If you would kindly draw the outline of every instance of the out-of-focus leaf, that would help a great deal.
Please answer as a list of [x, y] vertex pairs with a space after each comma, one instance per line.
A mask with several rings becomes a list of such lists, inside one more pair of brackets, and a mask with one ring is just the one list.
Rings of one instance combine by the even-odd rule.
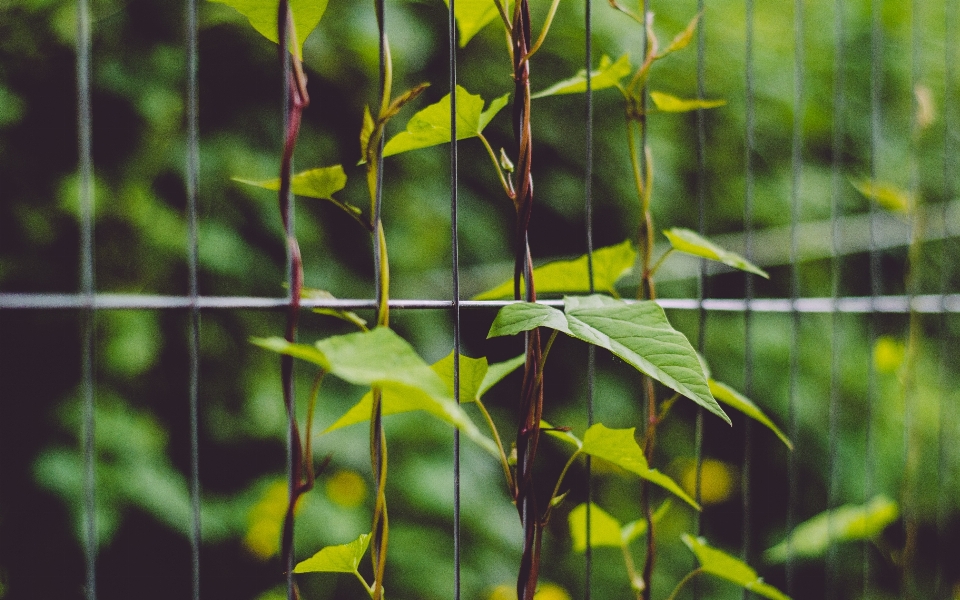
[[768, 274], [739, 255], [719, 247], [691, 230], [682, 228], [674, 228], [664, 232], [674, 250], [720, 262], [734, 268], [756, 274], [769, 279]]
[[[595, 547], [605, 546], [612, 547], [620, 547], [624, 544], [621, 535], [621, 525], [619, 521], [595, 504], [590, 504], [590, 546]], [[568, 517], [568, 521], [574, 552], [585, 552], [587, 545], [587, 504], [582, 504], [572, 509]]]
[[321, 572], [335, 572], [356, 573], [362, 558], [369, 544], [370, 534], [362, 534], [355, 540], [346, 544], [325, 547], [311, 557], [300, 562], [294, 568], [294, 573]]
[[[343, 189], [346, 184], [347, 178], [342, 165], [334, 165], [334, 166], [311, 169], [291, 176], [291, 191], [298, 196], [327, 200], [331, 202], [355, 218], [359, 218], [362, 213], [360, 209], [356, 207], [333, 198], [333, 194]], [[236, 177], [231, 180], [241, 183], [274, 191], [279, 191], [281, 182], [279, 178], [258, 181]]]
[[[379, 327], [369, 331], [327, 338], [316, 342], [315, 347], [299, 344], [292, 344], [281, 338], [253, 339], [253, 343], [267, 349], [313, 362], [328, 372], [355, 385], [378, 387], [383, 391], [383, 413], [388, 414], [418, 410], [422, 410], [458, 428], [466, 435], [495, 456], [499, 456], [497, 448], [493, 441], [483, 435], [453, 398], [452, 390], [444, 380], [420, 358], [412, 347], [389, 328]], [[365, 420], [370, 418], [371, 396], [367, 395], [327, 431]]]
[[602, 423], [597, 423], [589, 428], [584, 436], [583, 444], [580, 451], [586, 454], [608, 461], [665, 489], [682, 499], [699, 511], [700, 506], [681, 489], [671, 478], [656, 470], [649, 467], [645, 457], [634, 436], [635, 428], [623, 429], [612, 429], [605, 427]]
[[847, 541], [873, 539], [899, 517], [898, 505], [887, 497], [881, 495], [874, 498], [866, 505], [846, 505], [821, 513], [797, 526], [786, 540], [764, 552], [764, 559], [770, 563], [780, 563], [786, 561], [788, 550], [793, 556], [806, 557], [817, 557], [823, 555], [831, 543]]
[[[265, 37], [274, 43], [278, 43], [278, 20], [279, 0], [209, 0], [230, 6], [246, 17], [254, 28]], [[298, 58], [302, 56], [302, 49], [305, 40], [318, 24], [322, 17], [327, 6], [327, 0], [289, 0], [289, 6], [293, 16], [293, 21], [296, 32], [297, 47], [293, 49]]]
[[749, 417], [759, 422], [774, 432], [777, 436], [788, 448], [792, 450], [793, 446], [791, 442], [787, 437], [753, 402], [732, 388], [723, 383], [712, 379], [708, 379], [710, 389], [715, 399], [739, 411]]
[[850, 181], [852, 185], [863, 195], [868, 199], [876, 202], [883, 208], [892, 212], [907, 213], [913, 205], [913, 199], [910, 193], [892, 184], [868, 179]]
[[[459, 44], [462, 49], [475, 35], [494, 19], [498, 18], [496, 6], [492, 0], [458, 0], [455, 4], [455, 17], [459, 33]], [[449, 0], [444, 1], [449, 7]]]
[[[485, 357], [473, 358], [461, 355], [459, 363], [459, 373], [460, 403], [474, 402], [481, 394], [480, 389], [489, 368]], [[452, 352], [436, 363], [430, 366], [446, 383], [451, 394], [453, 393], [454, 380], [454, 356]]]
[[[575, 259], [550, 262], [534, 270], [534, 279], [538, 294], [566, 293], [590, 293], [587, 255]], [[593, 254], [594, 289], [616, 296], [615, 283], [634, 266], [637, 254], [629, 240], [616, 245], [597, 249]], [[474, 300], [487, 300], [513, 297], [513, 281], [507, 281], [492, 289], [475, 296]]]
[[[404, 152], [451, 142], [450, 94], [446, 94], [440, 101], [425, 108], [414, 115], [408, 123], [405, 130], [388, 141], [384, 149], [384, 157]], [[471, 94], [458, 85], [456, 89], [457, 119], [457, 140], [463, 140], [479, 135], [495, 114], [505, 106], [508, 98], [507, 94], [492, 101], [488, 109], [483, 111], [484, 101], [480, 96]]]
[[607, 349], [636, 368], [690, 399], [730, 423], [729, 418], [719, 406], [711, 394], [696, 352], [685, 337], [671, 326], [660, 306], [653, 301], [628, 303], [599, 295], [582, 297], [565, 297], [565, 312], [538, 303], [517, 303], [508, 305], [500, 310], [491, 327], [488, 337], [510, 335], [540, 327], [552, 328], [587, 342]]
[[[366, 330], [367, 321], [355, 313], [344, 309], [326, 308], [312, 308], [314, 313], [333, 316], [353, 324], [362, 330]], [[301, 297], [305, 299], [328, 300], [335, 300], [336, 298], [328, 291], [310, 288], [303, 288], [301, 292]]]
[[[620, 80], [631, 74], [632, 68], [628, 54], [623, 54], [615, 63], [606, 55], [602, 56], [598, 69], [591, 72], [591, 90], [596, 91], [602, 89], [619, 86]], [[582, 93], [586, 92], [586, 69], [579, 71], [576, 75], [568, 79], [561, 81], [538, 93], [531, 95], [532, 99], [564, 94]]]
[[756, 594], [775, 600], [791, 600], [787, 596], [774, 587], [763, 582], [751, 567], [726, 553], [708, 545], [703, 538], [695, 538], [687, 534], [683, 534], [682, 540], [696, 556], [702, 571], [738, 585]]
[[694, 111], [700, 109], [709, 109], [719, 107], [726, 104], [726, 100], [688, 99], [682, 99], [666, 93], [655, 91], [651, 91], [650, 96], [658, 110], [662, 112], [680, 113]]
[[498, 363], [493, 364], [489, 366], [477, 393], [480, 398], [492, 387], [501, 380], [520, 366], [525, 362], [525, 355], [521, 355], [511, 359]]
[[677, 35], [665, 49], [658, 54], [656, 58], [662, 58], [676, 51], [681, 50], [688, 46], [692, 38], [702, 14], [698, 13], [689, 23], [685, 29]]

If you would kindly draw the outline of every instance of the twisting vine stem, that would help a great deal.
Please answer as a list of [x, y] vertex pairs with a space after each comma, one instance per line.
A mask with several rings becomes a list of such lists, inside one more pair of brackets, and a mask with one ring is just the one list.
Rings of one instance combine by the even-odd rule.
[[[284, 82], [284, 119], [285, 137], [280, 169], [279, 207], [287, 245], [290, 294], [285, 337], [288, 342], [295, 343], [300, 303], [303, 286], [303, 274], [302, 259], [293, 224], [291, 182], [292, 163], [303, 111], [309, 104], [305, 77], [299, 56], [291, 55], [290, 48], [299, 48], [288, 0], [281, 0], [278, 7], [278, 30], [279, 52]], [[288, 500], [281, 543], [281, 559], [287, 574], [288, 600], [298, 600], [299, 593], [293, 579], [295, 510], [299, 498], [313, 487], [314, 473], [312, 457], [303, 447], [297, 420], [294, 392], [294, 364], [292, 355], [281, 355], [281, 374], [284, 403], [288, 420]], [[310, 414], [316, 397], [314, 392], [311, 399]], [[320, 375], [313, 389], [318, 389]], [[311, 447], [307, 439], [307, 448]]]

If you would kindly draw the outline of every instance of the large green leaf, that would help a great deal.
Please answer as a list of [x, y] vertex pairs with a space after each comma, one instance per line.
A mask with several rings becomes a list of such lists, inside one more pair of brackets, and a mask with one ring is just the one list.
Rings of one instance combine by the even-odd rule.
[[489, 365], [487, 371], [477, 392], [478, 397], [482, 397], [485, 393], [497, 383], [520, 366], [524, 364], [526, 358], [524, 354], [511, 359], [498, 363]]
[[[615, 63], [606, 55], [602, 56], [598, 69], [591, 72], [590, 78], [592, 91], [619, 86], [620, 80], [632, 73], [629, 54], [623, 54]], [[586, 69], [579, 71], [575, 76], [557, 83], [542, 91], [532, 95], [531, 99], [564, 94], [582, 93], [586, 91]]]
[[[605, 546], [612, 547], [620, 547], [624, 544], [621, 535], [621, 525], [619, 521], [595, 504], [590, 504], [590, 546], [595, 547]], [[575, 552], [585, 552], [587, 545], [587, 534], [586, 530], [587, 516], [587, 504], [582, 504], [572, 509], [568, 517], [568, 523]]]
[[789, 449], [793, 450], [793, 445], [789, 439], [752, 401], [724, 383], [708, 378], [709, 387], [715, 399], [739, 411], [749, 417], [761, 423], [772, 431]]
[[[230, 6], [245, 16], [256, 30], [272, 42], [278, 43], [278, 20], [279, 0], [209, 0]], [[327, 0], [289, 0], [290, 9], [293, 15], [293, 19], [298, 45], [295, 49], [297, 57], [301, 56], [304, 41], [317, 25], [321, 19], [327, 6]]]
[[502, 308], [492, 324], [488, 337], [510, 335], [540, 327], [552, 328], [587, 342], [607, 349], [628, 363], [670, 388], [689, 398], [723, 419], [729, 424], [730, 420], [712, 396], [699, 359], [686, 337], [671, 326], [660, 306], [652, 301], [628, 303], [599, 295], [582, 297], [564, 297], [565, 311], [534, 303], [514, 303]]
[[[491, 0], [457, 0], [455, 4], [455, 17], [459, 33], [459, 46], [463, 47], [481, 30], [494, 19], [498, 18], [496, 4]], [[449, 7], [449, 0], [444, 1]]]
[[[384, 157], [404, 152], [451, 142], [450, 93], [437, 102], [425, 108], [414, 115], [408, 123], [405, 131], [398, 134], [389, 141], [384, 148]], [[478, 136], [490, 121], [507, 103], [508, 94], [493, 100], [487, 110], [483, 111], [484, 101], [480, 96], [471, 94], [458, 85], [456, 89], [457, 119], [457, 139], [460, 140]]]
[[771, 585], [764, 583], [754, 570], [746, 564], [728, 554], [708, 545], [703, 538], [695, 538], [687, 534], [683, 534], [682, 540], [696, 556], [702, 571], [740, 586], [756, 594], [775, 600], [791, 600], [787, 596]]
[[[311, 169], [291, 176], [291, 190], [294, 195], [327, 200], [333, 203], [356, 218], [362, 214], [359, 208], [350, 205], [333, 198], [333, 194], [343, 189], [348, 181], [342, 165], [334, 165], [334, 166]], [[266, 180], [255, 180], [233, 177], [232, 180], [241, 183], [274, 191], [279, 191], [281, 180], [278, 178]]]
[[[369, 331], [332, 337], [318, 341], [314, 347], [303, 344], [292, 344], [281, 338], [253, 339], [254, 343], [264, 348], [313, 362], [328, 372], [353, 384], [381, 388], [383, 395], [383, 414], [422, 410], [456, 427], [492, 454], [499, 456], [496, 444], [480, 432], [464, 411], [454, 400], [451, 386], [417, 355], [412, 347], [389, 328], [379, 327]], [[370, 418], [372, 396], [368, 394], [350, 412], [327, 431]]]
[[321, 572], [335, 572], [356, 573], [362, 558], [369, 544], [370, 534], [362, 534], [355, 540], [346, 544], [325, 547], [311, 557], [300, 562], [294, 568], [294, 573]]
[[688, 99], [682, 99], [666, 93], [651, 90], [650, 95], [658, 111], [676, 113], [689, 112], [701, 109], [709, 109], [719, 107], [726, 104], [726, 100]]
[[635, 439], [635, 428], [623, 429], [609, 429], [602, 424], [598, 423], [589, 428], [585, 434], [580, 452], [605, 460], [641, 477], [671, 492], [699, 511], [699, 505], [682, 490], [672, 479], [656, 470], [649, 467], [642, 450]]
[[[575, 259], [550, 262], [534, 270], [534, 279], [538, 294], [566, 293], [590, 293], [587, 255]], [[593, 254], [594, 285], [596, 290], [616, 296], [615, 283], [634, 266], [637, 254], [629, 240], [616, 245], [597, 249]], [[512, 298], [514, 294], [513, 281], [507, 281], [492, 289], [475, 296], [474, 300], [484, 300]]]
[[674, 249], [678, 251], [720, 262], [737, 269], [753, 273], [769, 279], [768, 274], [739, 255], [719, 247], [691, 230], [682, 228], [674, 228], [664, 232]]
[[898, 505], [887, 497], [881, 495], [874, 498], [866, 505], [846, 505], [821, 513], [797, 526], [786, 540], [764, 552], [764, 559], [771, 563], [780, 563], [786, 561], [788, 550], [793, 556], [816, 557], [823, 555], [832, 543], [847, 541], [872, 539], [879, 535], [886, 527], [897, 519], [899, 515]]

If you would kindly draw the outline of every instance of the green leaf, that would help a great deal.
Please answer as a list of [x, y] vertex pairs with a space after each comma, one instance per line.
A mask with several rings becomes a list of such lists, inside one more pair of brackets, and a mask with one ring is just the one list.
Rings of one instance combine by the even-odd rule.
[[[425, 108], [414, 115], [408, 123], [405, 131], [398, 134], [387, 143], [384, 149], [384, 157], [404, 152], [451, 142], [450, 93], [438, 102]], [[457, 139], [460, 140], [478, 136], [496, 113], [506, 105], [508, 95], [503, 96], [494, 100], [487, 111], [483, 111], [484, 101], [480, 96], [471, 94], [458, 85], [456, 89], [457, 109]]]
[[[358, 220], [362, 214], [361, 209], [333, 198], [333, 194], [343, 189], [346, 185], [347, 177], [341, 164], [333, 166], [312, 169], [293, 175], [291, 179], [291, 191], [298, 196], [327, 200], [331, 202]], [[265, 180], [252, 180], [236, 177], [232, 177], [233, 181], [277, 192], [280, 188], [280, 178]]]
[[787, 596], [774, 587], [763, 582], [751, 567], [726, 553], [708, 545], [703, 538], [695, 538], [687, 534], [682, 534], [682, 540], [696, 556], [702, 571], [740, 586], [756, 594], [775, 600], [791, 600]]
[[756, 274], [769, 279], [769, 275], [764, 271], [737, 254], [723, 249], [689, 229], [679, 228], [674, 228], [664, 232], [674, 249], [681, 252], [720, 262], [734, 268]]
[[729, 418], [719, 406], [711, 394], [696, 352], [685, 337], [671, 326], [660, 306], [652, 301], [628, 303], [599, 295], [582, 297], [565, 297], [565, 312], [538, 303], [514, 303], [501, 308], [492, 325], [488, 337], [511, 335], [543, 326], [558, 330], [584, 341], [607, 349], [637, 369], [690, 399], [730, 423]]
[[[622, 547], [623, 543], [621, 536], [621, 525], [619, 521], [595, 504], [590, 504], [590, 546], [595, 547]], [[572, 509], [568, 517], [568, 523], [575, 552], [585, 552], [587, 545], [587, 534], [586, 530], [587, 516], [587, 504], [582, 504]]]
[[701, 16], [699, 12], [688, 24], [684, 31], [680, 32], [663, 51], [659, 53], [656, 57], [658, 59], [662, 58], [672, 53], [683, 49], [688, 46], [692, 39]]
[[[328, 372], [355, 385], [377, 387], [382, 389], [383, 414], [422, 410], [456, 427], [486, 450], [499, 457], [499, 453], [493, 441], [483, 435], [453, 398], [452, 389], [431, 367], [426, 364], [409, 344], [389, 328], [379, 327], [372, 330], [327, 338], [319, 341], [312, 347], [302, 344], [291, 344], [280, 338], [254, 339], [254, 343], [267, 349], [301, 358], [317, 364]], [[351, 424], [369, 420], [373, 395], [368, 393], [346, 414], [326, 432]]]
[[360, 141], [361, 155], [366, 157], [370, 138], [375, 127], [375, 124], [370, 111], [369, 106], [365, 106], [364, 109], [363, 120], [360, 135]]
[[793, 450], [793, 446], [790, 440], [752, 401], [724, 383], [708, 378], [709, 387], [715, 399], [739, 411], [749, 417], [761, 423], [772, 431], [789, 449]]
[[[623, 54], [615, 63], [606, 55], [602, 56], [598, 69], [591, 72], [591, 90], [596, 91], [602, 89], [619, 86], [620, 80], [631, 74], [632, 68], [630, 63], [629, 54]], [[582, 93], [586, 91], [586, 72], [583, 68], [575, 76], [557, 83], [542, 91], [532, 95], [531, 99], [564, 94]]]
[[540, 421], [541, 430], [543, 433], [549, 436], [565, 442], [573, 446], [578, 451], [582, 448], [583, 444], [581, 440], [569, 430], [555, 428], [547, 422], [543, 420]]
[[[254, 28], [265, 37], [274, 43], [278, 43], [278, 22], [279, 0], [209, 0], [230, 6], [246, 17]], [[321, 19], [327, 6], [327, 0], [289, 0], [290, 9], [293, 15], [293, 19], [298, 45], [294, 50], [297, 57], [302, 57], [302, 50], [304, 41], [315, 28]]]
[[[481, 394], [480, 390], [489, 368], [485, 357], [474, 359], [460, 354], [459, 374], [460, 403], [467, 403], [475, 401]], [[453, 394], [454, 376], [454, 356], [452, 352], [436, 363], [430, 366], [445, 382], [450, 393]]]
[[907, 213], [913, 205], [913, 198], [910, 193], [891, 184], [873, 180], [866, 179], [862, 180], [851, 180], [852, 185], [862, 194], [868, 199], [876, 202], [883, 208], [892, 212]]
[[512, 359], [502, 362], [489, 365], [487, 371], [477, 392], [477, 396], [481, 397], [498, 382], [525, 363], [525, 355], [521, 355]]
[[781, 563], [786, 560], [789, 549], [793, 556], [816, 557], [823, 555], [831, 544], [837, 542], [873, 539], [899, 517], [898, 505], [885, 496], [881, 495], [874, 498], [866, 505], [846, 505], [824, 512], [797, 526], [785, 541], [767, 550], [764, 554], [764, 559], [771, 563]]
[[[355, 313], [344, 309], [328, 308], [313, 308], [313, 313], [322, 314], [338, 318], [353, 324], [362, 330], [367, 330], [367, 321]], [[305, 299], [330, 300], [337, 299], [328, 291], [310, 288], [303, 288], [301, 291], [301, 297]]]
[[346, 544], [325, 547], [311, 557], [300, 562], [294, 568], [294, 573], [323, 572], [333, 572], [356, 573], [362, 558], [369, 544], [370, 534], [361, 534], [358, 539]]
[[[550, 262], [534, 270], [534, 279], [538, 294], [566, 293], [589, 293], [589, 277], [587, 255], [575, 259]], [[616, 245], [597, 249], [593, 255], [594, 285], [596, 290], [616, 296], [615, 284], [624, 275], [631, 270], [635, 263], [637, 254], [629, 240]], [[508, 281], [492, 289], [475, 296], [474, 300], [484, 300], [513, 298], [513, 281]]]
[[608, 461], [665, 489], [682, 499], [696, 509], [700, 509], [699, 505], [682, 490], [672, 479], [656, 470], [649, 467], [643, 453], [634, 436], [635, 428], [623, 429], [610, 429], [598, 422], [589, 428], [585, 434], [580, 452]]
[[[462, 49], [476, 34], [492, 21], [498, 18], [498, 10], [492, 0], [457, 0], [455, 4], [455, 16], [459, 33], [459, 44]], [[449, 0], [445, 1], [449, 8]]]
[[700, 109], [709, 109], [719, 107], [726, 104], [726, 100], [688, 99], [683, 99], [664, 93], [656, 91], [651, 91], [650, 96], [658, 110], [662, 112], [680, 113], [694, 111]]

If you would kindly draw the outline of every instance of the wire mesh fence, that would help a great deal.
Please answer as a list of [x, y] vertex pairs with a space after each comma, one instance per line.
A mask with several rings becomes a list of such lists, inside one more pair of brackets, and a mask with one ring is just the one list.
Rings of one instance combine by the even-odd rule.
[[[794, 598], [954, 598], [960, 589], [956, 456], [960, 285], [958, 281], [958, 1], [763, 2], [720, 6], [707, 1], [596, 6], [563, 2], [530, 76], [534, 92], [628, 52], [636, 68], [653, 32], [666, 41], [701, 14], [691, 48], [651, 68], [649, 91], [727, 101], [725, 107], [671, 116], [659, 103], [646, 108], [656, 223], [693, 229], [769, 271], [770, 281], [692, 257], [671, 256], [658, 273], [657, 300], [721, 378], [752, 398], [793, 443], [791, 452], [765, 427], [734, 413], [732, 429], [680, 401], [658, 441], [657, 465], [704, 505], [701, 513], [674, 506], [658, 525], [657, 566], [646, 583], [665, 599], [695, 562], [679, 534], [697, 534], [753, 566], [764, 579]], [[0, 3], [0, 194], [0, 593], [0, 597], [294, 597], [292, 563], [281, 564], [280, 539], [298, 443], [286, 417], [277, 360], [247, 341], [284, 332], [296, 276], [274, 196], [229, 180], [275, 177], [289, 120], [291, 61], [280, 76], [275, 44], [257, 36], [238, 13], [221, 3], [50, 2]], [[453, 390], [461, 390], [461, 354], [505, 362], [522, 350], [517, 342], [484, 339], [498, 310], [514, 301], [475, 299], [513, 274], [514, 218], [477, 139], [389, 158], [380, 167], [371, 217], [382, 217], [391, 246], [391, 325], [432, 362], [454, 349]], [[500, 467], [448, 426], [400, 415], [383, 419], [390, 450], [390, 546], [385, 586], [391, 596], [409, 598], [506, 598], [513, 592], [522, 539], [512, 498], [494, 485]], [[582, 94], [532, 101], [536, 200], [528, 240], [535, 263], [585, 254], [590, 276], [572, 292], [593, 293], [597, 251], [636, 237], [642, 215], [624, 165], [623, 99], [598, 78], [584, 77]], [[352, 185], [336, 193], [347, 205], [366, 206], [358, 134], [366, 105], [374, 106], [387, 68], [374, 4], [331, 6], [302, 50], [313, 104], [304, 111], [296, 167], [344, 163]], [[450, 3], [378, 3], [381, 24], [390, 35], [398, 88], [431, 80], [420, 109], [462, 85], [490, 99], [512, 90], [498, 18], [471, 41]], [[351, 330], [329, 312], [354, 311], [371, 322], [383, 314], [380, 245], [363, 242], [356, 223], [331, 206], [299, 200], [282, 219], [303, 247], [304, 285], [331, 291], [338, 299], [309, 290], [298, 301], [299, 339], [309, 342]], [[546, 529], [540, 579], [543, 597], [617, 597], [643, 594], [624, 574], [623, 556], [602, 544], [576, 549], [567, 517], [574, 505], [603, 506], [622, 522], [638, 518], [639, 485], [611, 479], [608, 463], [587, 461], [568, 476], [569, 494]], [[293, 561], [368, 531], [377, 495], [364, 426], [315, 435], [318, 486], [298, 503]], [[644, 429], [640, 384], [620, 358], [559, 338], [546, 369], [544, 420], [581, 432], [596, 422]], [[328, 427], [363, 394], [344, 382], [325, 382], [315, 421]], [[360, 597], [368, 593], [347, 577], [297, 576], [303, 598]], [[490, 393], [491, 422], [515, 423], [519, 375], [512, 375]], [[680, 595], [722, 599], [742, 592], [730, 584], [700, 578]], [[298, 367], [286, 391], [305, 413], [313, 375]], [[538, 460], [552, 483], [566, 460], [550, 440]], [[628, 295], [645, 283], [641, 265], [603, 292]], [[506, 115], [487, 132], [494, 145], [516, 152]], [[649, 32], [620, 13], [656, 14]], [[651, 548], [636, 540], [626, 547], [640, 565]], [[461, 126], [452, 95], [450, 136]], [[540, 303], [563, 309], [564, 301], [547, 293]], [[550, 8], [534, 6], [534, 29]], [[661, 235], [653, 256], [669, 251]]]

